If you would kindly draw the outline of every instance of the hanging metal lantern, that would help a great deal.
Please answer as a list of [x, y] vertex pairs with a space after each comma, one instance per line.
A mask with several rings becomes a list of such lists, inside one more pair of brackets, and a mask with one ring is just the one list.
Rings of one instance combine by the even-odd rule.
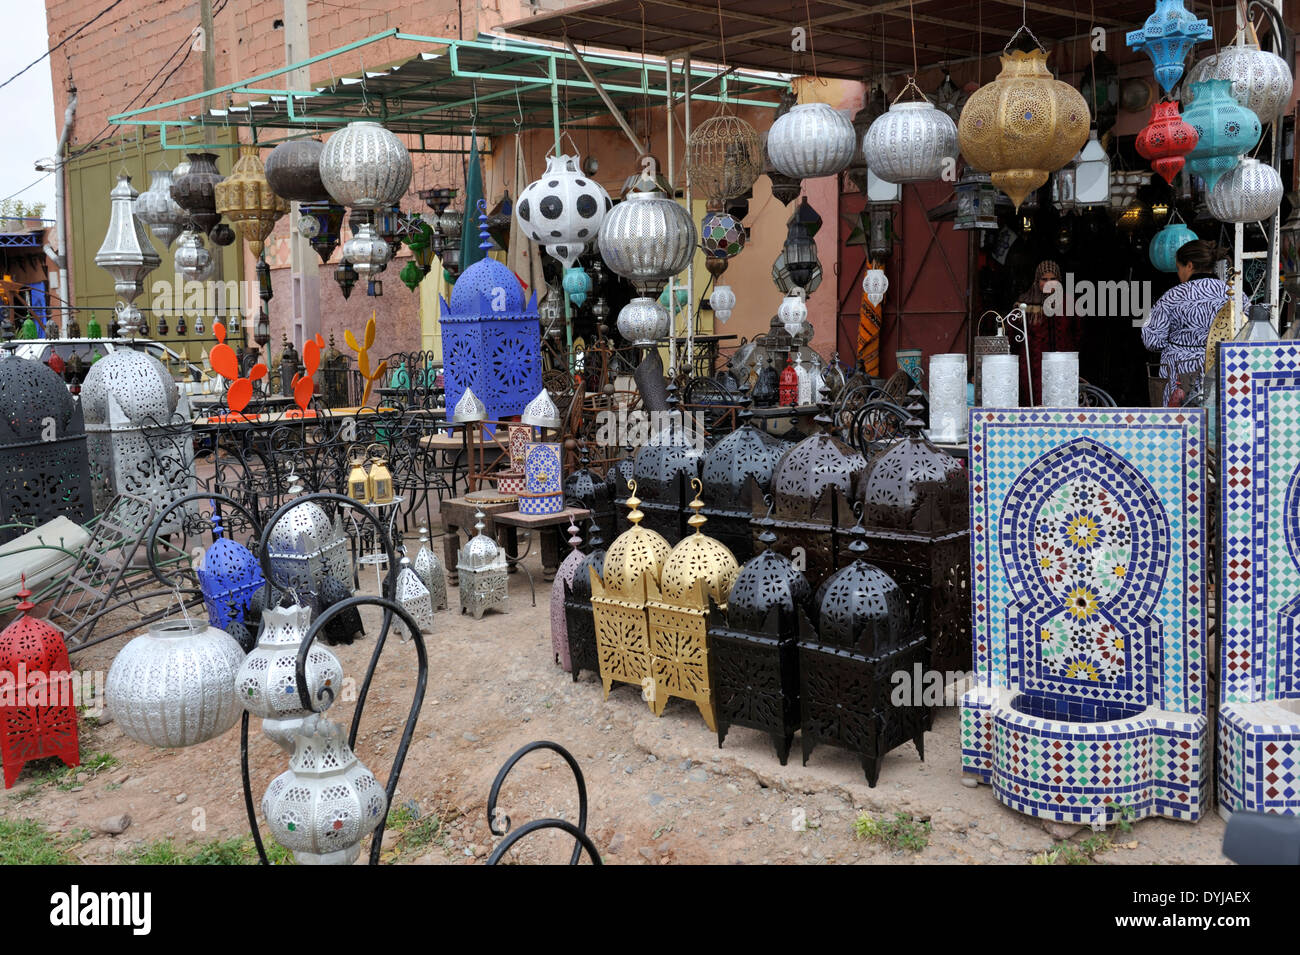
[[272, 191], [259, 156], [259, 147], [254, 144], [240, 146], [240, 157], [233, 166], [230, 175], [214, 186], [215, 209], [237, 228], [255, 257], [260, 256], [265, 242], [277, 220], [289, 211], [289, 202]]
[[1211, 215], [1222, 222], [1243, 223], [1255, 222], [1270, 218], [1276, 213], [1280, 205], [1284, 190], [1280, 176], [1272, 166], [1250, 157], [1243, 157], [1238, 165], [1222, 176], [1206, 197], [1207, 205]]
[[352, 865], [360, 856], [360, 842], [383, 822], [388, 807], [385, 789], [351, 751], [344, 728], [319, 715], [312, 715], [292, 742], [289, 769], [271, 782], [260, 805], [273, 839], [292, 852], [298, 864]]
[[700, 233], [700, 245], [706, 257], [706, 268], [715, 278], [724, 272], [730, 259], [738, 254], [744, 249], [746, 241], [745, 230], [739, 219], [725, 211], [711, 210], [706, 212], [701, 222]]
[[278, 144], [270, 151], [265, 164], [265, 177], [275, 194], [288, 201], [328, 204], [330, 197], [321, 178], [319, 162], [325, 145], [317, 139], [300, 139]]
[[119, 299], [116, 309], [119, 327], [125, 335], [142, 324], [143, 318], [133, 301], [143, 290], [146, 276], [161, 263], [161, 258], [154, 249], [144, 225], [134, 216], [134, 206], [137, 194], [130, 184], [130, 177], [123, 172], [110, 194], [111, 206], [109, 227], [103, 242], [95, 257], [95, 263], [114, 278], [114, 290]]
[[215, 207], [215, 185], [223, 180], [216, 167], [217, 156], [212, 153], [187, 153], [188, 167], [182, 175], [179, 166], [173, 176], [171, 195], [200, 232], [206, 234], [218, 224], [221, 218]]
[[187, 220], [186, 214], [171, 196], [173, 173], [167, 169], [159, 169], [151, 171], [151, 183], [149, 189], [139, 195], [135, 202], [134, 210], [136, 217], [146, 224], [155, 237], [163, 242], [165, 250], [169, 248], [184, 228]]
[[358, 278], [358, 274], [349, 261], [344, 257], [334, 271], [334, 279], [339, 286], [345, 300], [349, 298], [353, 288]]
[[[1188, 73], [1188, 86], [1210, 79], [1228, 80], [1231, 84], [1231, 94], [1236, 101], [1256, 114], [1263, 123], [1274, 120], [1289, 104], [1293, 88], [1292, 70], [1282, 58], [1272, 52], [1261, 50], [1256, 43], [1247, 43], [1239, 36], [1239, 42], [1225, 47], [1218, 52], [1199, 61]], [[1189, 89], [1185, 101], [1190, 104], [1195, 98], [1195, 89]]]
[[690, 215], [684, 207], [655, 188], [649, 191], [633, 191], [607, 214], [598, 235], [599, 251], [607, 266], [621, 276], [632, 282], [641, 296], [656, 296], [669, 278], [684, 270], [689, 264], [697, 242], [697, 233]]
[[1077, 154], [1087, 140], [1090, 118], [1086, 102], [1074, 88], [1053, 78], [1046, 65], [1047, 53], [1040, 48], [1029, 52], [1004, 52], [1001, 58], [1002, 69], [998, 77], [973, 93], [963, 109], [957, 129], [961, 152], [975, 169], [990, 173], [992, 183], [1010, 197], [1017, 209], [1029, 194], [1045, 184], [1051, 172], [1061, 168]]
[[1186, 155], [1196, 147], [1198, 138], [1196, 130], [1181, 117], [1177, 101], [1158, 102], [1153, 106], [1148, 124], [1138, 133], [1135, 143], [1136, 150], [1166, 182], [1172, 184], [1174, 178], [1184, 165]]
[[928, 101], [916, 102], [895, 102], [885, 114], [874, 121], [863, 139], [862, 150], [869, 170], [882, 180], [891, 183], [921, 182], [938, 179], [947, 167], [955, 161], [958, 152], [957, 129], [953, 119]]
[[766, 145], [769, 161], [778, 172], [797, 179], [809, 179], [835, 175], [850, 165], [857, 147], [852, 122], [840, 112], [825, 103], [810, 103], [795, 106], [787, 113], [776, 118], [768, 131]]
[[1108, 203], [1110, 191], [1110, 160], [1106, 151], [1097, 138], [1096, 129], [1091, 129], [1086, 143], [1074, 162], [1074, 203], [1085, 206]]
[[[434, 612], [430, 592], [414, 570], [408, 557], [402, 556], [400, 567], [395, 586], [395, 599], [410, 615], [423, 633], [432, 633], [434, 624], [433, 616]], [[405, 622], [397, 619], [395, 626], [400, 637], [405, 640], [410, 638]]]
[[563, 262], [566, 268], [571, 267], [581, 253], [583, 246], [599, 233], [611, 206], [610, 198], [601, 185], [581, 172], [577, 156], [549, 155], [544, 175], [523, 189], [513, 210], [521, 228], [532, 241], [546, 246], [549, 253]]
[[506, 557], [496, 541], [484, 533], [483, 513], [477, 510], [475, 529], [477, 533], [459, 551], [457, 569], [462, 614], [470, 613], [479, 620], [487, 610], [506, 610], [508, 598], [508, 569]]
[[668, 336], [671, 324], [671, 319], [667, 310], [654, 299], [647, 297], [634, 297], [620, 311], [616, 321], [616, 325], [620, 334], [626, 340], [637, 346], [651, 346]]
[[1157, 79], [1164, 91], [1169, 92], [1183, 74], [1183, 64], [1190, 49], [1198, 43], [1210, 39], [1213, 30], [1207, 20], [1199, 19], [1184, 6], [1183, 0], [1157, 0], [1155, 11], [1147, 18], [1144, 27], [1126, 34], [1126, 45], [1135, 51], [1144, 52], [1152, 61]]
[[808, 313], [803, 289], [797, 287], [792, 289], [788, 295], [784, 297], [778, 309], [777, 316], [793, 340], [799, 335]]
[[1184, 110], [1183, 119], [1197, 131], [1197, 145], [1186, 157], [1186, 169], [1204, 180], [1208, 191], [1212, 191], [1222, 175], [1237, 165], [1239, 157], [1253, 149], [1260, 139], [1262, 129], [1258, 116], [1231, 97], [1229, 80], [1212, 79], [1189, 85], [1195, 96], [1195, 102]]
[[692, 190], [714, 201], [737, 197], [747, 192], [762, 172], [763, 162], [763, 144], [756, 130], [744, 120], [725, 112], [704, 121], [693, 130], [687, 144], [686, 163]]
[[113, 661], [105, 685], [105, 698], [116, 725], [129, 737], [150, 746], [169, 748], [186, 747], [211, 740], [229, 730], [238, 719], [241, 709], [235, 694], [235, 679], [245, 653], [226, 631], [188, 619], [167, 620], [151, 624], [147, 633], [135, 637], [120, 650]]
[[[262, 719], [262, 732], [286, 751], [292, 751], [294, 739], [313, 710], [303, 709], [297, 684], [296, 669], [299, 650], [309, 628], [311, 612], [307, 606], [295, 604], [288, 607], [268, 607], [262, 611], [262, 626], [256, 647], [245, 657], [234, 678], [234, 686], [238, 703], [252, 716]], [[331, 705], [341, 688], [342, 668], [334, 654], [316, 640], [308, 650], [305, 668], [309, 698], [322, 710]]]
[[208, 237], [216, 246], [223, 247], [227, 247], [233, 244], [237, 236], [231, 226], [223, 222], [219, 222], [207, 233]]
[[422, 217], [420, 213], [416, 212], [408, 216], [403, 226], [406, 244], [412, 255], [412, 259], [425, 275], [431, 271], [434, 252], [432, 248], [433, 229]]
[[343, 246], [343, 255], [352, 265], [358, 275], [372, 281], [376, 275], [384, 270], [390, 260], [391, 249], [388, 243], [377, 232], [373, 224], [365, 221]]
[[565, 269], [562, 281], [563, 287], [571, 303], [576, 307], [581, 307], [585, 302], [592, 288], [592, 280], [580, 266], [575, 265]]
[[408, 151], [399, 138], [375, 121], [355, 121], [331, 135], [320, 154], [319, 163], [320, 178], [330, 197], [336, 202], [354, 209], [369, 210], [387, 208], [397, 203], [406, 192], [411, 179], [412, 162]]
[[448, 605], [446, 579], [442, 565], [437, 555], [429, 546], [429, 535], [427, 527], [420, 527], [420, 548], [413, 566], [415, 571], [430, 593], [431, 604], [435, 612], [446, 609]]
[[213, 257], [206, 247], [202, 235], [192, 229], [186, 229], [178, 242], [174, 258], [177, 271], [187, 279], [200, 280], [210, 272], [213, 262]]
[[737, 301], [735, 294], [731, 287], [727, 285], [715, 285], [709, 297], [709, 305], [717, 320], [725, 323], [731, 316]]
[[200, 565], [195, 570], [208, 614], [209, 623], [214, 627], [231, 632], [233, 636], [246, 638], [240, 640], [245, 649], [251, 649], [251, 638], [245, 643], [249, 631], [243, 626], [255, 595], [264, 588], [266, 583], [258, 560], [249, 548], [225, 536], [219, 515], [214, 514], [211, 520], [215, 541], [204, 552]]
[[884, 268], [872, 267], [866, 270], [862, 284], [863, 290], [871, 304], [878, 307], [881, 303], [889, 287], [889, 281]]
[[414, 260], [407, 262], [399, 272], [399, 278], [410, 291], [414, 292], [418, 286], [423, 280], [426, 274]]
[[870, 89], [870, 77], [864, 77], [862, 84], [870, 90], [864, 98], [863, 106], [855, 113], [852, 119], [856, 146], [854, 156], [847, 170], [848, 178], [857, 188], [860, 193], [866, 193], [868, 189], [867, 179], [869, 172], [862, 148], [866, 134], [874, 121], [888, 110], [888, 105], [883, 88], [879, 84]]
[[954, 220], [954, 230], [986, 229], [996, 229], [998, 224], [995, 210], [997, 191], [987, 173], [978, 172], [967, 164], [955, 188], [957, 205]]
[[[807, 230], [805, 224], [792, 217], [787, 227], [787, 236], [782, 248], [781, 259], [781, 269], [792, 283], [810, 293], [815, 289], [814, 272], [820, 272], [820, 264], [815, 243]], [[790, 288], [782, 288], [788, 293]]]
[[[770, 128], [768, 133], [763, 134], [763, 148], [764, 164], [763, 171], [769, 180], [773, 197], [786, 206], [800, 195], [802, 186], [799, 178], [788, 176], [777, 170], [773, 164], [767, 146], [767, 138], [770, 133]], [[788, 87], [782, 91], [773, 122], [788, 113], [796, 104], [796, 97], [792, 89]], [[854, 139], [855, 145], [860, 142], [860, 137], [855, 134]]]

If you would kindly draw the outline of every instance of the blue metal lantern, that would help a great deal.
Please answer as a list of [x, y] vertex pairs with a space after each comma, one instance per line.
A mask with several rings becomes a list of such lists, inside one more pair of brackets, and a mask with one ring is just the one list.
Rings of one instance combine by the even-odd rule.
[[214, 542], [204, 553], [202, 564], [195, 572], [198, 579], [211, 626], [230, 631], [232, 624], [243, 624], [254, 595], [266, 585], [257, 557], [245, 546], [224, 536], [219, 514], [214, 514], [212, 519]]
[[1156, 233], [1149, 244], [1149, 257], [1153, 266], [1160, 271], [1170, 273], [1177, 272], [1176, 257], [1177, 250], [1189, 242], [1196, 241], [1199, 236], [1183, 223], [1172, 223]]
[[575, 265], [566, 269], [563, 276], [563, 287], [574, 307], [581, 307], [585, 302], [593, 284], [591, 279], [581, 266]]
[[1126, 44], [1136, 51], [1145, 52], [1153, 62], [1155, 74], [1163, 90], [1168, 93], [1183, 75], [1185, 57], [1193, 46], [1211, 38], [1212, 28], [1207, 20], [1199, 19], [1184, 7], [1183, 0], [1157, 0], [1156, 9], [1146, 20], [1143, 28], [1126, 33]]
[[[468, 388], [485, 404], [488, 420], [500, 420], [520, 413], [542, 389], [541, 366], [541, 339], [536, 293], [527, 299], [519, 281], [508, 267], [486, 255], [459, 275], [449, 300], [442, 298], [440, 322], [443, 352], [446, 407], [454, 408]], [[492, 246], [487, 231], [486, 203], [480, 200], [480, 247], [486, 251]]]
[[1198, 136], [1197, 146], [1186, 156], [1186, 169], [1204, 179], [1208, 190], [1212, 190], [1222, 175], [1236, 166], [1241, 156], [1255, 147], [1261, 137], [1261, 125], [1258, 116], [1232, 98], [1230, 80], [1205, 80], [1191, 85], [1195, 100], [1184, 112], [1183, 120], [1195, 128]]

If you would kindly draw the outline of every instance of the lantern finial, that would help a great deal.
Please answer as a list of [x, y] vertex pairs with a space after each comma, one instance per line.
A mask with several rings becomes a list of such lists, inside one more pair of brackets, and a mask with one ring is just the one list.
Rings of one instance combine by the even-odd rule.
[[694, 528], [697, 535], [702, 534], [701, 529], [708, 519], [701, 513], [705, 505], [701, 498], [703, 484], [699, 478], [691, 478], [691, 486], [695, 493], [694, 499], [688, 505], [694, 512], [687, 523]]
[[638, 509], [641, 501], [636, 495], [637, 483], [635, 479], [630, 479], [628, 481], [629, 495], [625, 502], [629, 508], [628, 520], [633, 526], [638, 526], [645, 514]]

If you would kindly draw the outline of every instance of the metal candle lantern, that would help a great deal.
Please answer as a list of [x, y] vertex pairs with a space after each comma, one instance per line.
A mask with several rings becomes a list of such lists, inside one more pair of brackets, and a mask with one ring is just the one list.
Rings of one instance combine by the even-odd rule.
[[582, 541], [576, 524], [571, 517], [568, 527], [570, 552], [560, 564], [555, 574], [550, 600], [551, 641], [554, 660], [565, 672], [572, 672], [565, 608], [565, 596], [571, 587], [577, 570], [586, 558], [580, 547]]
[[521, 229], [532, 241], [547, 247], [547, 251], [568, 267], [572, 266], [583, 249], [600, 231], [612, 204], [608, 195], [596, 180], [587, 178], [581, 171], [577, 156], [549, 155], [544, 176], [524, 187], [513, 210]]
[[1095, 128], [1090, 130], [1088, 139], [1076, 160], [1074, 166], [1074, 202], [1080, 206], [1104, 204], [1108, 202], [1110, 191], [1110, 158], [1098, 139]]
[[215, 206], [215, 185], [223, 180], [216, 167], [217, 156], [212, 153], [187, 153], [188, 164], [183, 174], [179, 165], [173, 175], [171, 196], [184, 211], [197, 230], [205, 235], [216, 227], [221, 217]]
[[238, 638], [246, 634], [245, 622], [255, 595], [265, 588], [266, 583], [256, 555], [245, 546], [225, 536], [219, 515], [214, 514], [211, 520], [215, 542], [204, 551], [201, 563], [195, 570], [208, 614], [209, 624]]
[[650, 297], [639, 296], [631, 299], [620, 311], [616, 321], [616, 326], [623, 338], [637, 346], [648, 347], [667, 337], [670, 329], [671, 319], [666, 308]]
[[717, 442], [703, 457], [702, 478], [710, 493], [709, 503], [702, 513], [709, 518], [712, 534], [740, 560], [747, 560], [754, 554], [753, 512], [769, 492], [775, 467], [790, 445], [754, 426], [747, 412], [742, 410], [740, 426]]
[[863, 140], [862, 149], [868, 169], [882, 180], [891, 183], [920, 182], [938, 179], [948, 164], [955, 161], [958, 151], [956, 124], [951, 117], [926, 100], [919, 102], [897, 102], [871, 124]]
[[564, 593], [565, 634], [568, 642], [567, 657], [570, 664], [569, 671], [576, 682], [581, 671], [586, 670], [599, 676], [599, 658], [592, 599], [593, 581], [602, 579], [606, 554], [597, 521], [594, 515], [588, 527], [588, 553], [574, 571], [571, 584], [560, 583]]
[[335, 202], [357, 210], [370, 210], [390, 207], [401, 199], [410, 183], [412, 164], [409, 152], [397, 137], [378, 123], [366, 121], [353, 122], [331, 135], [320, 154], [319, 169], [322, 184]]
[[1284, 189], [1279, 173], [1270, 165], [1250, 157], [1243, 157], [1238, 165], [1223, 175], [1207, 195], [1207, 206], [1210, 214], [1220, 221], [1235, 223], [1249, 223], [1271, 218], [1279, 209]]
[[131, 186], [131, 178], [123, 172], [110, 193], [111, 206], [109, 226], [104, 241], [95, 256], [95, 263], [113, 276], [115, 293], [119, 297], [118, 320], [123, 332], [128, 334], [142, 321], [138, 307], [131, 303], [143, 290], [146, 276], [161, 264], [161, 258], [153, 248], [144, 225], [134, 216], [134, 205], [138, 194]]
[[778, 172], [796, 179], [817, 178], [834, 175], [847, 168], [852, 160], [858, 144], [851, 121], [839, 111], [824, 103], [809, 103], [795, 106], [775, 119], [767, 132], [766, 147], [769, 161]]
[[1142, 28], [1126, 33], [1126, 45], [1137, 51], [1145, 52], [1152, 61], [1157, 79], [1165, 93], [1169, 92], [1182, 75], [1184, 62], [1188, 52], [1196, 44], [1209, 39], [1212, 34], [1212, 28], [1208, 21], [1200, 19], [1186, 9], [1182, 0], [1157, 0], [1156, 7]]
[[[415, 621], [422, 632], [431, 633], [434, 625], [433, 616], [434, 612], [430, 592], [413, 568], [408, 557], [403, 555], [394, 589], [395, 599]], [[402, 639], [409, 639], [405, 624], [399, 620], [396, 624], [397, 632], [402, 635]]]
[[732, 316], [737, 300], [734, 292], [729, 285], [715, 285], [711, 292], [708, 300], [710, 308], [719, 322], [725, 322]]
[[148, 632], [134, 638], [121, 649], [113, 661], [105, 685], [106, 702], [116, 723], [128, 737], [151, 746], [169, 748], [190, 746], [213, 739], [233, 727], [242, 712], [235, 693], [235, 678], [245, 654], [230, 634], [214, 626], [206, 626], [186, 618], [151, 623]]
[[494, 540], [484, 533], [483, 513], [479, 510], [476, 514], [475, 534], [459, 552], [457, 567], [462, 614], [470, 613], [479, 620], [488, 609], [505, 611], [508, 598], [508, 568], [505, 554]]
[[[320, 505], [309, 499], [285, 507], [281, 516], [267, 527], [265, 545], [271, 569], [270, 584], [276, 589], [292, 591], [300, 601], [307, 602], [317, 613], [353, 595], [353, 576], [348, 540], [338, 514], [332, 522]], [[364, 632], [359, 614], [353, 611], [332, 619], [326, 634], [328, 643], [350, 643]], [[290, 475], [290, 497], [301, 494], [302, 488], [296, 475]]]
[[572, 304], [576, 307], [582, 307], [592, 289], [592, 280], [581, 267], [576, 265], [565, 269], [562, 281], [563, 288]]
[[434, 612], [447, 609], [448, 605], [447, 585], [444, 570], [438, 556], [429, 546], [429, 535], [427, 527], [420, 527], [420, 547], [413, 565], [415, 571], [430, 593], [431, 604]]
[[320, 176], [320, 157], [325, 145], [319, 140], [309, 138], [283, 142], [275, 146], [268, 155], [265, 165], [265, 177], [274, 193], [289, 202], [329, 204], [329, 194]]
[[136, 200], [134, 210], [136, 217], [146, 224], [155, 237], [164, 243], [164, 249], [169, 248], [184, 228], [187, 221], [186, 214], [171, 196], [172, 171], [167, 169], [151, 170], [151, 181], [149, 189], [139, 194]]
[[931, 436], [934, 440], [949, 443], [960, 443], [965, 439], [967, 420], [967, 366], [965, 353], [931, 355], [929, 374], [930, 386], [930, 412]]
[[979, 398], [981, 406], [999, 408], [1019, 407], [1019, 357], [1011, 354], [987, 354], [982, 357], [982, 392]]
[[1079, 406], [1079, 356], [1077, 352], [1044, 352], [1042, 356], [1042, 406], [1053, 408], [1073, 408]]
[[338, 247], [345, 207], [328, 201], [313, 203], [304, 203], [299, 206], [298, 232], [307, 239], [323, 264], [327, 263], [333, 252]]
[[720, 210], [708, 210], [701, 221], [700, 232], [700, 245], [706, 256], [706, 268], [715, 279], [725, 271], [729, 260], [739, 254], [744, 249], [747, 239], [743, 225], [737, 217], [728, 212]]
[[883, 268], [872, 266], [865, 271], [862, 287], [870, 303], [874, 306], [880, 305], [889, 287], [889, 282], [887, 274]]
[[174, 260], [178, 272], [189, 280], [201, 280], [212, 271], [213, 257], [206, 247], [202, 235], [193, 229], [186, 229], [177, 244]]
[[686, 530], [687, 489], [691, 480], [700, 477], [703, 441], [674, 417], [667, 426], [656, 432], [636, 453], [632, 471], [643, 499], [637, 503], [645, 508], [645, 528], [661, 535], [670, 545], [680, 540]]
[[1237, 165], [1239, 157], [1248, 152], [1259, 142], [1262, 130], [1259, 118], [1250, 110], [1240, 105], [1231, 95], [1231, 83], [1227, 80], [1212, 79], [1190, 84], [1196, 100], [1184, 110], [1183, 120], [1196, 129], [1197, 145], [1186, 157], [1186, 169], [1205, 180], [1207, 189], [1212, 190], [1222, 175]]
[[289, 202], [273, 191], [259, 156], [259, 148], [255, 143], [240, 146], [240, 157], [232, 167], [231, 174], [214, 186], [214, 208], [237, 228], [255, 257], [260, 256], [266, 240], [278, 219], [289, 212]]
[[18, 593], [17, 617], [0, 632], [0, 671], [11, 676], [10, 692], [0, 695], [0, 755], [6, 789], [11, 788], [27, 762], [47, 757], [57, 757], [67, 766], [79, 766], [78, 719], [71, 692], [71, 668], [63, 634], [50, 623], [29, 616], [34, 607], [24, 579]]

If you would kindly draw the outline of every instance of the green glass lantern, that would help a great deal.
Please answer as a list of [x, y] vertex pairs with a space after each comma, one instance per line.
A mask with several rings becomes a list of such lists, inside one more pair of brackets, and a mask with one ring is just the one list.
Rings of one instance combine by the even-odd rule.
[[406, 263], [399, 273], [399, 278], [408, 289], [414, 292], [425, 276], [426, 272], [414, 259]]
[[424, 221], [419, 213], [413, 213], [407, 228], [406, 244], [412, 255], [414, 263], [426, 274], [430, 271], [434, 254], [432, 243], [433, 229], [428, 223]]

